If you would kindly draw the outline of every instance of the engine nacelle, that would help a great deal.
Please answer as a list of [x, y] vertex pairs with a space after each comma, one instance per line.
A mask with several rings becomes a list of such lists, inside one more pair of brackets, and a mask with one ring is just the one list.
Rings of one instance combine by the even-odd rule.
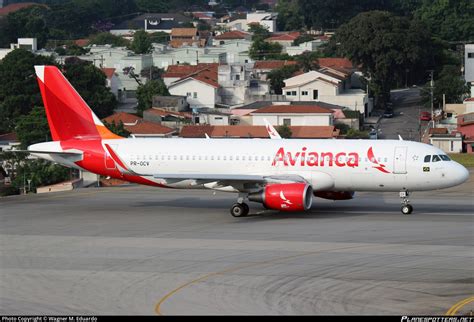
[[334, 200], [348, 200], [353, 199], [354, 193], [353, 191], [316, 191], [312, 194], [317, 197], [325, 199]]
[[310, 209], [312, 204], [312, 195], [313, 191], [310, 185], [306, 183], [291, 183], [287, 184], [272, 184], [268, 185], [260, 192], [249, 194], [248, 199], [255, 202], [260, 202], [266, 207], [270, 209], [285, 211], [302, 211]]

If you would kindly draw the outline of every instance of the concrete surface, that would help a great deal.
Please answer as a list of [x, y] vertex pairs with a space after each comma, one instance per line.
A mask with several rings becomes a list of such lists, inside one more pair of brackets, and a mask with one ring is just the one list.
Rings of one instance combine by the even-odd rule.
[[445, 314], [451, 307], [458, 314], [473, 310], [473, 303], [465, 300], [474, 294], [474, 184], [472, 174], [470, 181], [462, 186], [446, 190], [413, 194], [414, 215], [401, 215], [397, 193], [356, 194], [355, 200], [335, 202], [316, 199], [309, 213], [275, 213], [251, 203], [251, 217], [237, 219], [230, 216], [228, 209], [235, 200], [235, 195], [205, 191], [173, 191], [134, 186], [115, 188], [91, 188], [45, 195], [34, 195], [0, 198], [0, 314], [145, 314], [398, 314]]

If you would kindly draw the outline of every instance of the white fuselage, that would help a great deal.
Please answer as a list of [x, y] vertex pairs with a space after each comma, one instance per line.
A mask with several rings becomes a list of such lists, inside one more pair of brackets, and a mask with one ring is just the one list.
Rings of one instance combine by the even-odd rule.
[[[465, 181], [468, 175], [467, 170], [456, 162], [442, 160], [434, 162], [425, 162], [426, 155], [445, 155], [444, 152], [432, 146], [416, 142], [397, 140], [299, 140], [295, 139], [283, 140], [255, 139], [125, 139], [121, 140], [105, 140], [104, 143], [109, 144], [130, 170], [142, 176], [153, 177], [155, 181], [174, 188], [213, 188], [213, 186], [200, 184], [198, 180], [159, 180], [160, 174], [194, 174], [199, 173], [209, 175], [232, 174], [239, 175], [299, 175], [311, 184], [314, 190], [331, 191], [396, 191], [407, 190], [411, 191], [440, 189], [456, 185]], [[237, 191], [229, 188], [220, 190]]]

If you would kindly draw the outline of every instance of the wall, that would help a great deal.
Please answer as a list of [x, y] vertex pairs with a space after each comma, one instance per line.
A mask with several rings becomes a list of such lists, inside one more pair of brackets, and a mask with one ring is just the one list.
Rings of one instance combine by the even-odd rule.
[[[191, 108], [196, 108], [205, 107], [214, 108], [216, 103], [216, 97], [217, 89], [212, 86], [193, 79], [189, 79], [178, 84], [174, 85], [169, 88], [170, 95], [176, 95], [187, 96], [187, 101]], [[195, 91], [197, 94], [197, 98], [193, 98], [193, 94]], [[191, 93], [191, 96], [188, 96], [187, 93]]]
[[283, 119], [291, 119], [291, 126], [327, 126], [333, 124], [332, 115], [326, 114], [301, 114], [297, 115], [293, 114], [281, 114], [277, 115], [273, 114], [253, 114], [253, 125], [265, 125], [264, 118], [271, 124], [275, 126], [284, 125]]
[[[447, 153], [458, 153], [462, 152], [462, 139], [460, 138], [445, 138], [431, 137], [430, 140], [430, 144], [442, 150]], [[451, 142], [453, 142], [453, 148], [451, 148]]]

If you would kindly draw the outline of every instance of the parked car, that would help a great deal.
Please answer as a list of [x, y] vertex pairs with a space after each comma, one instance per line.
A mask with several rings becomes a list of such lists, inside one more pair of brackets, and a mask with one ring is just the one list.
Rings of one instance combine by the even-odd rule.
[[393, 109], [386, 109], [383, 114], [383, 117], [386, 118], [392, 118], [394, 115]]
[[420, 120], [423, 121], [430, 121], [431, 119], [431, 113], [429, 112], [421, 112], [420, 115]]

